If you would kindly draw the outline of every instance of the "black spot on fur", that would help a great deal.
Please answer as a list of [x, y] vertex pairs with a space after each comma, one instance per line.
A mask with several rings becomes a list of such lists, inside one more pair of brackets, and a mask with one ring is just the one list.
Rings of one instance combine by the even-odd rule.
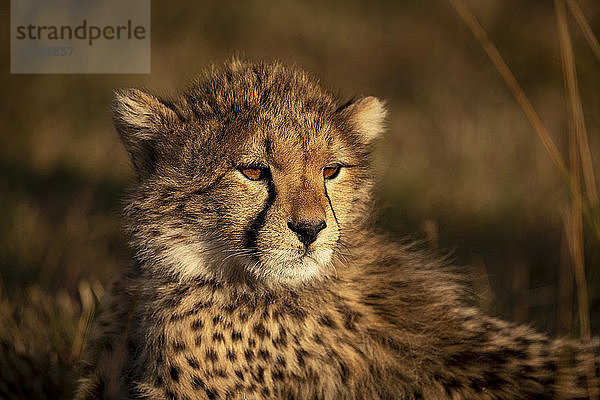
[[215, 332], [212, 338], [213, 342], [224, 342], [224, 337], [222, 333], [220, 332]]
[[227, 304], [229, 305], [225, 305], [223, 308], [228, 314], [232, 314], [235, 310], [236, 309], [235, 305], [231, 304]]
[[279, 322], [281, 318], [282, 312], [283, 311], [279, 308], [274, 308], [272, 312], [272, 318], [277, 322]]
[[[199, 278], [195, 280], [195, 284], [198, 286], [202, 287], [206, 287], [207, 286], [214, 289], [222, 288], [222, 284], [215, 279], [207, 279]], [[211, 306], [214, 304], [212, 302], [208, 302], [204, 304], [208, 304], [206, 305]]]
[[320, 345], [323, 345], [323, 341], [318, 333], [314, 333], [313, 335], [313, 339], [315, 342], [316, 343]]
[[323, 315], [322, 315], [319, 321], [320, 324], [329, 328], [335, 329], [336, 327], [337, 329], [337, 325], [335, 322], [329, 315], [325, 314]]
[[179, 371], [177, 367], [171, 366], [169, 373], [171, 378], [174, 382], [178, 382], [179, 380]]
[[256, 391], [257, 387], [257, 385], [253, 383], [246, 387], [246, 391], [249, 393], [254, 393]]
[[196, 331], [202, 329], [204, 324], [203, 325], [203, 321], [200, 319], [195, 319], [191, 325], [192, 330]]
[[232, 321], [228, 320], [223, 322], [223, 328], [229, 330], [231, 330], [233, 326], [233, 325]]
[[270, 352], [266, 349], [260, 349], [258, 353], [258, 357], [266, 361], [270, 359], [271, 357]]
[[199, 347], [200, 345], [201, 347], [202, 341], [202, 337], [200, 336], [196, 336], [195, 341], [195, 345]]
[[301, 349], [296, 349], [295, 352], [296, 357], [299, 365], [302, 367], [306, 366], [305, 365], [305, 359], [308, 354], [305, 350]]
[[208, 399], [216, 399], [217, 397], [217, 393], [215, 389], [211, 388], [206, 388], [205, 390], [206, 396], [207, 394]]
[[195, 358], [189, 357], [186, 358], [186, 359], [189, 366], [194, 369], [199, 369], [200, 367], [198, 362]]
[[196, 376], [193, 379], [192, 383], [195, 389], [203, 389], [205, 388], [205, 384], [201, 379], [200, 377]]
[[194, 309], [198, 310], [208, 308], [212, 306], [213, 304], [210, 302], [199, 302], [194, 305]]
[[236, 399], [239, 398], [238, 394], [244, 389], [244, 385], [241, 383], [239, 382], [235, 384], [233, 389], [235, 394], [235, 397]]
[[278, 381], [283, 381], [284, 379], [284, 373], [279, 369], [275, 369], [275, 370], [272, 374], [272, 376], [273, 380]]
[[242, 339], [242, 335], [241, 332], [237, 331], [233, 330], [235, 331], [232, 331], [231, 338], [233, 342], [236, 342], [241, 340]]
[[249, 362], [253, 361], [255, 356], [253, 351], [249, 349], [246, 349], [244, 352], [244, 356], [247, 361]]
[[266, 328], [262, 322], [260, 322], [254, 326], [253, 331], [253, 332], [257, 334], [260, 339], [264, 339], [266, 337], [270, 337], [270, 333]]
[[167, 399], [170, 400], [176, 400], [178, 399], [177, 395], [173, 392], [169, 390], [166, 390], [165, 394]]
[[281, 356], [278, 356], [276, 360], [277, 365], [281, 366], [282, 368], [286, 368], [287, 366], [287, 362], [285, 358]]
[[172, 344], [172, 350], [176, 353], [178, 353], [186, 349], [185, 343], [182, 342], [178, 340], [175, 340]]
[[212, 349], [208, 349], [206, 352], [206, 358], [212, 362], [218, 361], [217, 360], [217, 353]]
[[213, 371], [213, 375], [216, 376], [220, 377], [225, 378], [228, 376], [226, 372], [222, 369], [216, 369]]
[[[178, 285], [175, 289], [173, 295], [178, 298], [180, 299], [187, 295], [191, 289], [192, 288], [188, 285]], [[172, 189], [175, 191], [178, 189]]]
[[340, 314], [343, 320], [344, 328], [351, 330], [355, 330], [359, 321], [361, 314], [351, 309], [345, 305], [341, 305], [336, 308]]
[[236, 361], [237, 357], [235, 353], [231, 350], [228, 350], [226, 354], [227, 359], [233, 362]]
[[306, 318], [307, 316], [307, 312], [303, 309], [294, 304], [288, 303], [290, 304], [286, 304], [286, 308], [287, 314], [296, 319], [300, 321], [298, 322], [303, 322]]
[[253, 374], [254, 379], [255, 379], [258, 384], [263, 384], [264, 382], [264, 371], [265, 371], [263, 367], [259, 366], [257, 369], [255, 374]]
[[282, 347], [287, 347], [287, 333], [285, 329], [281, 327], [279, 329], [279, 334], [277, 338], [272, 340], [273, 344], [277, 347], [281, 346]]
[[244, 375], [242, 371], [237, 370], [236, 369], [235, 374], [240, 380], [244, 380]]

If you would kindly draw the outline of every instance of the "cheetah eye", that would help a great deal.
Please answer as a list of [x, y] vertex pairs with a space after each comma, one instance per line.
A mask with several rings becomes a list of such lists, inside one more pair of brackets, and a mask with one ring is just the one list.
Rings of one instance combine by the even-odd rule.
[[335, 164], [335, 165], [326, 166], [323, 170], [323, 175], [324, 179], [329, 180], [331, 180], [337, 177], [341, 169], [340, 165]]
[[270, 175], [269, 169], [267, 167], [255, 166], [244, 166], [237, 169], [248, 179], [252, 181], [256, 181], [268, 179]]

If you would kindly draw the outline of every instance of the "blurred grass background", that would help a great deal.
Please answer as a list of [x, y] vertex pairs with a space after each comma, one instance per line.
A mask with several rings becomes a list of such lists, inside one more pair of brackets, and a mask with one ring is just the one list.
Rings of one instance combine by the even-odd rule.
[[[452, 252], [457, 263], [472, 275], [482, 307], [492, 314], [517, 322], [529, 322], [543, 332], [578, 335], [576, 291], [562, 218], [570, 203], [568, 186], [552, 164], [529, 123], [477, 41], [447, 1], [340, 1], [316, 2], [251, 0], [246, 2], [174, 1], [152, 3], [152, 73], [148, 75], [10, 75], [9, 70], [9, 2], [0, 3], [2, 41], [0, 91], [0, 340], [15, 356], [0, 355], [0, 397], [21, 391], [24, 397], [70, 397], [73, 379], [71, 368], [79, 355], [87, 323], [106, 284], [129, 262], [131, 256], [121, 229], [120, 200], [124, 189], [134, 176], [111, 123], [109, 108], [113, 89], [126, 86], [145, 87], [164, 95], [182, 89], [199, 70], [237, 55], [254, 60], [278, 60], [299, 65], [319, 77], [323, 85], [347, 97], [366, 93], [386, 99], [390, 110], [389, 131], [377, 150], [382, 177], [378, 200], [382, 225], [394, 235], [425, 239], [430, 247]], [[468, 0], [469, 5], [513, 71], [565, 158], [567, 153], [567, 116], [556, 17], [552, 1]], [[568, 18], [594, 167], [600, 163], [600, 66], [570, 14]], [[600, 333], [600, 242], [584, 224], [584, 247], [592, 333]], [[579, 0], [594, 33], [600, 33], [600, 1]], [[26, 365], [15, 373], [15, 365]]]

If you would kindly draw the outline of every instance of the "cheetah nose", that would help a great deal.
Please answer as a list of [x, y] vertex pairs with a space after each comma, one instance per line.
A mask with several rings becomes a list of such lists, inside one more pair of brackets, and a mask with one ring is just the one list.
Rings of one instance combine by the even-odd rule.
[[327, 226], [325, 221], [321, 220], [322, 221], [308, 221], [288, 222], [288, 226], [292, 231], [296, 233], [300, 241], [307, 247], [315, 241], [320, 231], [324, 229]]

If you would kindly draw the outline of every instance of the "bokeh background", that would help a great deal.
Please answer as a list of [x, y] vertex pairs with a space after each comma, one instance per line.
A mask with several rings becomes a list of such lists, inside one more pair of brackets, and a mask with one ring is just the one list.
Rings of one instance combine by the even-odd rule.
[[[376, 151], [381, 182], [378, 188], [379, 224], [394, 236], [421, 240], [424, 246], [448, 255], [472, 278], [474, 298], [489, 313], [554, 334], [578, 336], [577, 293], [562, 219], [571, 204], [567, 185], [545, 151], [524, 114], [478, 42], [447, 1], [341, 1], [315, 2], [254, 0], [238, 2], [172, 0], [152, 3], [152, 73], [148, 75], [10, 75], [8, 1], [0, 3], [0, 66], [0, 334], [0, 396], [69, 398], [73, 385], [73, 366], [80, 354], [89, 320], [106, 284], [129, 263], [130, 255], [120, 213], [122, 192], [133, 179], [132, 169], [110, 121], [111, 92], [118, 87], [145, 87], [161, 95], [182, 89], [201, 69], [235, 55], [253, 60], [277, 60], [296, 64], [318, 76], [324, 86], [347, 98], [356, 95], [375, 95], [386, 100], [390, 110], [389, 129]], [[567, 158], [567, 115], [556, 18], [553, 1], [469, 0], [465, 2], [475, 14], [511, 68], [562, 153]], [[569, 23], [593, 163], [600, 166], [600, 64], [569, 12]], [[600, 242], [585, 223], [583, 233], [592, 333], [600, 334]], [[600, 34], [600, 1], [578, 0], [593, 31]]]

